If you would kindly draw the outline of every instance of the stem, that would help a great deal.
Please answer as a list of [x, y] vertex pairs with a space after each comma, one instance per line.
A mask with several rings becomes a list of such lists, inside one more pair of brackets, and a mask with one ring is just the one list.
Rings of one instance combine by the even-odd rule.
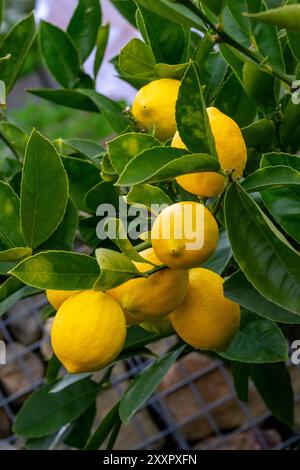
[[149, 248], [151, 248], [152, 244], [151, 245], [151, 241], [146, 241], [144, 242], [139, 244], [134, 247], [137, 252], [140, 252], [145, 250]]
[[145, 273], [148, 278], [149, 276], [158, 272], [162, 270], [167, 269], [167, 266], [163, 264], [162, 265], [154, 267], [154, 268], [150, 270]]
[[208, 26], [215, 32], [217, 36], [215, 39], [216, 42], [224, 42], [226, 43], [257, 63], [264, 71], [273, 75], [284, 83], [292, 88], [293, 80], [291, 79], [278, 68], [268, 63], [264, 63], [265, 58], [251, 49], [248, 49], [234, 39], [225, 32], [220, 30], [220, 27], [212, 22], [191, 0], [178, 0], [178, 2], [184, 5], [192, 11]]

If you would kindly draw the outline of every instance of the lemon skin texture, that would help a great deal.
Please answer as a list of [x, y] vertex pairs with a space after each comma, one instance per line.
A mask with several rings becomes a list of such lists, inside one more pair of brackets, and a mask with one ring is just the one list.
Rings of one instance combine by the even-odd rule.
[[164, 141], [173, 137], [176, 130], [176, 116], [175, 118], [176, 103], [180, 86], [180, 81], [173, 79], [161, 79], [153, 81], [140, 89], [135, 97], [132, 107], [132, 113], [135, 118], [144, 128], [150, 132], [154, 131], [154, 134], [159, 140]]
[[[201, 204], [189, 201], [187, 202], [180, 202], [168, 207], [162, 211], [153, 224], [151, 236], [153, 249], [156, 255], [161, 261], [165, 265], [172, 269], [188, 269], [199, 266], [209, 259], [214, 252], [218, 243], [219, 235], [218, 225], [214, 217], [208, 209]], [[197, 249], [191, 249], [190, 242], [184, 234], [188, 234], [189, 227], [192, 223], [194, 233], [203, 233], [204, 237], [204, 246]], [[184, 205], [190, 205], [192, 209], [191, 212], [192, 218], [188, 221], [183, 215], [181, 227], [179, 226], [180, 222], [180, 214], [184, 213]], [[197, 206], [201, 206], [204, 213], [204, 218], [196, 216], [197, 212]], [[164, 234], [164, 228], [169, 225], [169, 236], [167, 239]], [[178, 228], [182, 233], [182, 238], [177, 238]]]
[[226, 351], [239, 328], [240, 322], [240, 309], [239, 305], [224, 297], [223, 286], [223, 279], [217, 274], [204, 268], [197, 268], [190, 271], [190, 282], [188, 294], [183, 302], [170, 316], [173, 326], [178, 335], [187, 343], [197, 349], [214, 351], [219, 352]]
[[[183, 300], [187, 292], [189, 276], [188, 272], [183, 270], [171, 270], [167, 268], [150, 275], [148, 278], [139, 278], [130, 280], [117, 288], [113, 289], [115, 298], [119, 298], [119, 302], [126, 314], [136, 318], [139, 323], [145, 320], [153, 320], [167, 315], [173, 311]], [[140, 255], [147, 260], [157, 265], [161, 265], [160, 261], [155, 255], [152, 248], [140, 252]], [[146, 263], [134, 263], [140, 272], [145, 272], [153, 269], [153, 265]]]
[[[235, 170], [232, 175], [233, 179], [237, 179], [242, 176], [247, 162], [247, 148], [241, 131], [236, 122], [216, 108], [210, 106], [207, 111], [211, 128], [215, 141], [216, 149], [221, 168], [225, 170]], [[184, 175], [177, 178], [178, 184], [191, 193], [203, 197], [216, 197], [224, 190], [225, 179], [222, 175], [212, 172], [199, 173]], [[172, 147], [182, 148], [186, 148], [177, 131], [172, 142]]]
[[126, 323], [124, 313], [116, 301], [106, 294], [98, 291], [84, 291], [71, 297], [65, 301], [58, 311], [53, 323], [51, 334], [51, 339], [54, 352], [70, 374], [96, 371], [105, 367], [109, 364], [118, 356], [122, 349], [126, 338]]
[[46, 292], [46, 296], [49, 303], [53, 306], [55, 310], [58, 310], [60, 307], [64, 302], [66, 300], [73, 295], [74, 295], [80, 292], [81, 291], [75, 291], [55, 290], [47, 290]]
[[[127, 327], [134, 326], [140, 325], [140, 324], [143, 320], [136, 317], [125, 311], [123, 311], [125, 316]], [[116, 288], [106, 291], [107, 294], [111, 296], [114, 300], [118, 302], [122, 309], [122, 307], [121, 302], [119, 297], [117, 288]]]

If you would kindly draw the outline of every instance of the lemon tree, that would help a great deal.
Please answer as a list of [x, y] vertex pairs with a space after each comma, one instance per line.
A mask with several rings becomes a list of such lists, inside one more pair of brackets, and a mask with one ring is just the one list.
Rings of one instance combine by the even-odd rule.
[[[299, 94], [300, 34], [300, 3], [275, 0], [238, 1], [144, 0], [111, 1], [140, 32], [141, 39], [132, 39], [112, 61], [120, 78], [137, 89], [133, 103], [119, 104], [94, 89], [109, 39], [109, 26], [103, 24], [99, 0], [80, 0], [66, 30], [44, 21], [37, 26], [32, 13], [16, 24], [2, 38], [0, 45], [0, 135], [5, 153], [1, 161], [0, 186], [0, 315], [4, 315], [18, 300], [46, 291], [51, 306], [46, 315], [54, 317], [51, 335], [54, 353], [49, 363], [45, 384], [30, 396], [18, 413], [13, 431], [26, 439], [27, 448], [51, 448], [63, 441], [76, 448], [94, 449], [113, 446], [121, 425], [126, 424], [154, 392], [171, 365], [193, 349], [214, 352], [231, 371], [238, 397], [246, 402], [250, 378], [275, 417], [290, 426], [294, 426], [294, 397], [288, 370], [288, 326], [300, 324], [300, 102]], [[58, 84], [56, 88], [28, 89], [28, 93], [54, 104], [103, 116], [111, 131], [105, 142], [86, 141], [75, 136], [62, 140], [59, 127], [54, 142], [35, 128], [28, 134], [5, 117], [6, 97], [12, 90], [31, 49], [37, 43], [46, 68]], [[113, 367], [119, 361], [139, 355], [151, 362], [134, 380], [97, 429], [93, 426], [96, 398], [108, 384]], [[159, 357], [154, 357], [147, 345], [172, 334], [176, 345]], [[145, 208], [139, 223], [148, 227], [138, 238], [133, 235], [136, 228], [132, 210]], [[83, 65], [94, 50], [92, 75], [87, 74]], [[177, 234], [189, 222], [193, 228], [193, 237]], [[202, 233], [205, 237], [201, 247], [187, 248]], [[162, 236], [161, 222], [168, 219], [169, 237]], [[178, 217], [184, 206], [193, 208], [189, 216]], [[115, 209], [104, 221], [103, 205]], [[194, 216], [199, 208], [204, 216], [199, 222]], [[124, 210], [131, 224], [123, 225]]]

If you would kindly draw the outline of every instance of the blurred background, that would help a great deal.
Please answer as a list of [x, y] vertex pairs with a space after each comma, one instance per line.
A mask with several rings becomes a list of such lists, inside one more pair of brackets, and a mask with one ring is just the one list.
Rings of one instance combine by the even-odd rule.
[[[127, 427], [123, 427], [116, 444], [116, 449], [284, 449], [297, 448], [300, 441], [299, 433], [278, 422], [268, 411], [253, 387], [251, 387], [249, 405], [238, 401], [233, 388], [231, 374], [224, 363], [207, 356], [193, 352], [170, 369], [158, 391], [146, 404]], [[43, 383], [46, 364], [52, 353], [49, 338], [51, 320], [44, 322], [45, 296], [38, 296], [33, 299], [22, 300], [0, 319], [0, 340], [4, 340], [7, 345], [7, 365], [0, 367], [0, 449], [21, 449], [25, 444], [11, 432], [15, 415], [31, 392]], [[28, 131], [35, 127], [51, 139], [77, 137], [103, 142], [112, 131], [100, 116], [72, 110], [40, 100], [26, 93], [26, 88], [56, 87], [57, 85], [45, 70], [36, 43], [23, 68], [22, 76], [9, 99], [7, 112], [9, 119]], [[102, 0], [104, 21], [111, 24], [110, 42], [102, 69], [97, 82], [97, 89], [111, 98], [130, 103], [135, 92], [133, 88], [116, 78], [114, 67], [110, 62], [127, 42], [139, 33], [118, 12], [109, 0]], [[76, 5], [76, 0], [6, 0], [6, 19], [0, 34], [5, 33], [13, 23], [35, 7], [37, 21], [44, 19], [61, 27], [66, 26]], [[98, 402], [97, 420], [102, 419], [127, 386], [132, 377], [148, 363], [140, 358], [134, 358], [116, 367], [112, 379], [112, 388], [100, 395]], [[290, 366], [296, 397], [296, 422], [300, 423], [300, 372], [298, 367]], [[153, 350], [158, 354], [170, 347], [171, 338], [153, 345]], [[0, 143], [0, 172], [5, 170], [7, 148]], [[86, 72], [90, 71], [93, 57], [86, 64]], [[31, 443], [31, 448], [40, 448], [39, 442]], [[55, 448], [55, 442], [49, 442], [47, 448]], [[295, 331], [295, 338], [299, 337], [299, 331]]]

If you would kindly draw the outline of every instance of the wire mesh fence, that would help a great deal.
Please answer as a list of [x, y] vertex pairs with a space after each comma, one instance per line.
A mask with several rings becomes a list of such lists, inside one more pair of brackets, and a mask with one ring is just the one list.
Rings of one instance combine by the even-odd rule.
[[[300, 442], [300, 434], [277, 421], [267, 409], [251, 384], [249, 394], [249, 403], [240, 402], [236, 397], [230, 372], [221, 361], [196, 353], [191, 353], [180, 361], [168, 372], [156, 393], [135, 416], [129, 425], [123, 427], [116, 442], [115, 449], [174, 449], [277, 449], [296, 448]], [[24, 442], [12, 434], [12, 426], [17, 412], [28, 395], [43, 383], [47, 358], [51, 355], [49, 332], [41, 318], [41, 310], [47, 302], [41, 295], [34, 298], [22, 300], [0, 320], [0, 337], [7, 345], [7, 365], [0, 366], [0, 448], [23, 448]], [[122, 394], [135, 374], [149, 365], [151, 361], [136, 357], [116, 366], [112, 376], [112, 388], [106, 390], [99, 396], [96, 421], [100, 421]], [[296, 410], [296, 420], [299, 424], [300, 406], [300, 367], [289, 365], [295, 392]], [[154, 351], [159, 354], [172, 345], [172, 338], [153, 345]]]

